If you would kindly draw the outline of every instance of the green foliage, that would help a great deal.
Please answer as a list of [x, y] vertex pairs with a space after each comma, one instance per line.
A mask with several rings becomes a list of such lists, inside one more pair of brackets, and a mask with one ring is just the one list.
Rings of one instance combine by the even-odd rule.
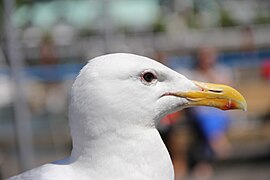
[[256, 24], [265, 24], [270, 23], [270, 15], [263, 15], [259, 13], [255, 19], [254, 22]]
[[155, 23], [154, 22], [152, 29], [153, 27], [153, 32], [156, 33], [161, 32], [165, 32], [166, 30], [166, 26], [164, 22], [160, 17]]
[[237, 23], [231, 16], [227, 11], [223, 10], [221, 10], [220, 13], [220, 25], [223, 27], [227, 27], [239, 25]]
[[15, 0], [16, 4], [17, 7], [21, 6], [21, 5], [33, 3], [35, 0]]

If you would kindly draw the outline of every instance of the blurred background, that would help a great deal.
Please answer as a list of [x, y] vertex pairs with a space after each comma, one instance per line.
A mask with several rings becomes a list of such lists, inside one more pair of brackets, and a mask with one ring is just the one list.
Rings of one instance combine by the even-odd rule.
[[175, 168], [176, 179], [270, 179], [270, 13], [270, 1], [265, 0], [120, 0], [3, 0], [0, 3], [0, 178], [3, 179], [40, 165], [68, 156], [71, 149], [71, 143], [68, 124], [67, 111], [70, 88], [81, 67], [91, 58], [107, 53], [118, 52], [128, 52], [151, 57], [185, 75], [196, 80], [228, 84], [239, 90], [245, 97], [248, 103], [248, 112], [233, 111], [227, 112], [205, 108], [194, 108], [175, 113], [164, 118], [158, 128], [170, 152]]

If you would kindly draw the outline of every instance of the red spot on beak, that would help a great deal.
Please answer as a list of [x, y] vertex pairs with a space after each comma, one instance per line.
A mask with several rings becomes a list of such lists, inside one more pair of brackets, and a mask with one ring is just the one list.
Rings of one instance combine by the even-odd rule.
[[236, 109], [236, 104], [234, 102], [228, 101], [224, 107], [222, 108], [223, 110]]

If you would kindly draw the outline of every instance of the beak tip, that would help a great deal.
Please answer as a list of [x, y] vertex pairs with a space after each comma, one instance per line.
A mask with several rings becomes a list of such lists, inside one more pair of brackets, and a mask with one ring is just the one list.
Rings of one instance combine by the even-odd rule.
[[243, 111], [246, 112], [247, 112], [247, 105], [246, 101], [243, 105]]
[[247, 103], [245, 98], [239, 93], [239, 95], [241, 98], [239, 99], [241, 99], [239, 103], [241, 107], [239, 108], [242, 109], [245, 113], [247, 110]]
[[236, 104], [235, 109], [237, 109], [241, 110], [245, 112], [247, 111], [247, 103], [245, 99], [244, 98], [240, 101], [236, 102], [237, 106]]

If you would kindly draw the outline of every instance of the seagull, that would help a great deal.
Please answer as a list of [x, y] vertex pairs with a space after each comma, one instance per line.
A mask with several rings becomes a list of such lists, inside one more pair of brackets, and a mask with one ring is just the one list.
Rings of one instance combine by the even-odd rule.
[[152, 59], [138, 55], [123, 53], [116, 53], [97, 57], [89, 61], [82, 69], [76, 79], [72, 87], [69, 109], [69, 122], [73, 144], [73, 148], [70, 156], [65, 159], [46, 164], [16, 176], [9, 178], [13, 180], [72, 180], [76, 179], [83, 180], [103, 180], [107, 179], [114, 180], [174, 180], [174, 175], [173, 166], [168, 152], [156, 128], [156, 126], [161, 118], [170, 113], [192, 106], [211, 106], [225, 110], [234, 109], [239, 109], [246, 110], [247, 104], [243, 96], [237, 91], [229, 86], [193, 81]]

